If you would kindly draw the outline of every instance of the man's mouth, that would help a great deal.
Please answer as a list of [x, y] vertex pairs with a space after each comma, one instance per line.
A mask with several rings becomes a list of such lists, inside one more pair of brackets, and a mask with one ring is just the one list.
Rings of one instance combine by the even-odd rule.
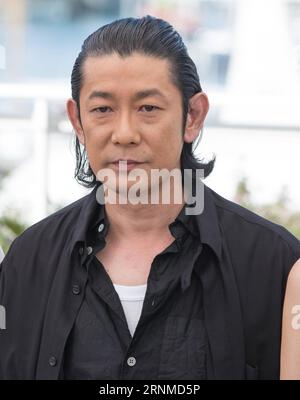
[[130, 159], [119, 159], [112, 162], [115, 163], [113, 164], [121, 162], [123, 163], [132, 164], [132, 163], [137, 164], [142, 162], [136, 160]]
[[122, 159], [112, 162], [112, 165], [118, 170], [126, 170], [128, 171], [144, 163], [134, 160], [123, 160]]

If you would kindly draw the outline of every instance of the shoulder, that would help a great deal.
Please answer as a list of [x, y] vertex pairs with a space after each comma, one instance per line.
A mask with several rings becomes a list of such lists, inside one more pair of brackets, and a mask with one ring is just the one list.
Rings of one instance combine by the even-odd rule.
[[45, 260], [54, 260], [54, 254], [58, 255], [67, 242], [74, 228], [75, 223], [78, 219], [84, 203], [89, 195], [87, 195], [61, 209], [29, 227], [13, 241], [1, 265], [2, 270], [9, 268], [12, 272], [16, 269], [32, 269], [35, 265], [45, 266]]
[[35, 238], [40, 242], [47, 237], [48, 240], [52, 238], [57, 238], [66, 234], [72, 227], [74, 223], [77, 219], [79, 215], [83, 205], [84, 201], [88, 196], [88, 195], [53, 213], [29, 227], [21, 234], [15, 239], [15, 244], [18, 245], [22, 243], [32, 242]]
[[223, 197], [210, 189], [215, 203], [221, 228], [227, 241], [235, 241], [243, 248], [250, 247], [254, 250], [260, 251], [266, 253], [278, 253], [280, 250], [292, 254], [295, 261], [300, 258], [300, 241], [290, 232], [286, 228], [267, 219], [238, 204]]
[[69, 244], [72, 238], [75, 224], [79, 219], [89, 194], [43, 219], [31, 226], [27, 229], [13, 241], [5, 257], [0, 265], [0, 300], [8, 302], [13, 302], [14, 293], [18, 292], [21, 297], [34, 292], [41, 297], [41, 290], [46, 294], [53, 280], [59, 265], [64, 265], [66, 270], [69, 262]]

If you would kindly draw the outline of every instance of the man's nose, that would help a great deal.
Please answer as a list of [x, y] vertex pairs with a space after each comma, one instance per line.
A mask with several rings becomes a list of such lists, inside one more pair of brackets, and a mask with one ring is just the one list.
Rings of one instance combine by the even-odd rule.
[[120, 116], [113, 132], [111, 140], [112, 140], [114, 144], [120, 144], [124, 145], [131, 144], [137, 144], [139, 143], [141, 139], [136, 126], [134, 126], [132, 119], [129, 114], [124, 112]]

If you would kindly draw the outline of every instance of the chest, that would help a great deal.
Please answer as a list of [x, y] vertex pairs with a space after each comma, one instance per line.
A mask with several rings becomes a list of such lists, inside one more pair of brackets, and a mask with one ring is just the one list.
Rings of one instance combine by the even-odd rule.
[[[113, 300], [113, 296], [103, 294], [107, 286], [102, 278], [96, 288], [87, 286], [86, 296], [78, 315], [67, 346], [64, 367], [65, 379], [127, 379], [164, 379], [168, 380], [187, 379], [205, 379], [206, 371], [206, 341], [203, 322], [202, 299], [201, 287], [195, 279], [189, 290], [182, 296], [177, 279], [173, 280], [170, 274], [169, 279], [165, 280], [159, 289], [154, 286], [146, 295], [141, 313], [137, 320], [133, 334], [130, 334], [126, 308], [121, 312], [122, 304]], [[95, 276], [99, 275], [96, 270], [91, 268], [90, 272], [95, 272]], [[153, 298], [155, 302], [153, 307]]]

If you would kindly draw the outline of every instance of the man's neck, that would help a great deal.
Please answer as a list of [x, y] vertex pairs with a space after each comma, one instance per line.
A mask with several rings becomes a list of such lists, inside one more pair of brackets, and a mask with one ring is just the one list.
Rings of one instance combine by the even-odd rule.
[[183, 201], [181, 204], [139, 204], [135, 205], [129, 204], [105, 204], [105, 208], [110, 226], [110, 234], [116, 238], [122, 240], [130, 238], [131, 239], [137, 238], [137, 240], [145, 237], [154, 238], [169, 233], [168, 229], [168, 225], [173, 222], [185, 204]]

